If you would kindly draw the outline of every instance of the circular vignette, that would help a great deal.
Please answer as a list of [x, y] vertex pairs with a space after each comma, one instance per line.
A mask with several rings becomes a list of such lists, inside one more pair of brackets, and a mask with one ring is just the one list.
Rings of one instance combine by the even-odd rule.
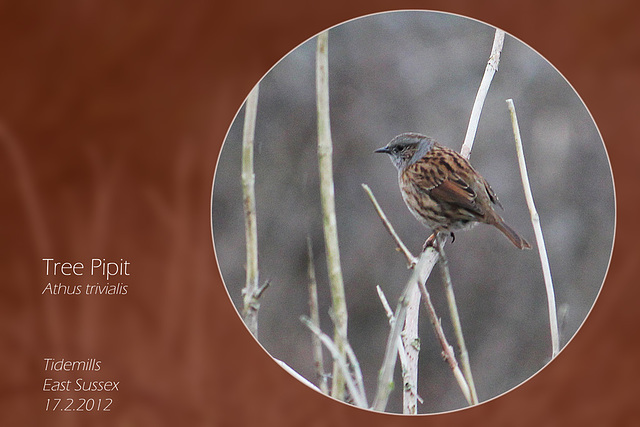
[[[505, 208], [499, 214], [535, 247], [530, 251], [518, 251], [492, 227], [484, 225], [459, 233], [446, 249], [462, 327], [480, 403], [508, 392], [535, 375], [552, 360], [548, 311], [541, 264], [519, 173], [512, 128], [505, 100], [515, 100], [531, 185], [546, 244], [557, 302], [561, 349], [565, 347], [581, 327], [597, 299], [610, 262], [615, 231], [615, 193], [609, 159], [599, 131], [582, 100], [558, 70], [532, 48], [507, 33], [500, 61], [483, 106], [470, 162], [490, 182]], [[393, 309], [411, 273], [361, 187], [365, 182], [372, 190], [402, 240], [415, 255], [430, 232], [412, 217], [401, 199], [395, 168], [374, 151], [399, 133], [414, 131], [429, 135], [458, 152], [464, 138], [476, 94], [490, 53], [496, 27], [466, 17], [440, 12], [411, 10], [379, 13], [350, 20], [329, 29], [328, 65], [337, 230], [348, 315], [348, 339], [361, 368], [368, 406], [373, 401], [390, 326], [376, 289], [379, 285]], [[254, 161], [259, 283], [271, 283], [259, 298], [258, 344], [302, 379], [316, 384], [312, 334], [299, 318], [309, 314], [309, 243], [318, 292], [320, 328], [333, 337], [318, 168], [315, 57], [317, 35], [294, 48], [260, 79], [254, 145]], [[217, 262], [228, 294], [239, 315], [243, 310], [246, 259], [241, 164], [245, 102], [230, 125], [216, 166], [212, 191], [212, 236]], [[422, 306], [419, 319], [418, 414], [442, 413], [468, 407]], [[442, 322], [444, 333], [460, 358], [438, 267], [426, 282], [436, 311]], [[384, 411], [402, 414], [402, 379], [397, 362], [394, 389]], [[331, 375], [332, 355], [323, 348], [325, 374]]]

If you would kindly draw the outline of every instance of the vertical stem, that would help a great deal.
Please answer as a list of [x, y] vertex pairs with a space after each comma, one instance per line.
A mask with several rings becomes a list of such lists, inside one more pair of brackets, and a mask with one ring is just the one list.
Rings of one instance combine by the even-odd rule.
[[478, 399], [471, 370], [469, 357], [464, 338], [461, 325], [451, 279], [448, 266], [448, 260], [444, 251], [444, 241], [442, 233], [436, 233], [436, 244], [440, 259], [440, 265], [445, 288], [446, 297], [448, 302], [452, 323], [458, 344], [460, 353], [460, 359], [463, 373], [470, 390], [470, 395], [472, 404], [478, 404]]
[[[328, 56], [328, 31], [319, 34], [317, 41], [316, 65], [317, 116], [318, 124], [318, 153], [321, 197], [327, 266], [329, 275], [334, 326], [334, 342], [341, 357], [345, 357], [345, 342], [347, 335], [347, 311], [343, 280], [341, 269], [335, 207], [332, 156], [332, 146], [329, 109]], [[332, 390], [331, 394], [335, 399], [344, 400], [345, 380], [341, 369], [334, 362]]]
[[[308, 237], [307, 241], [308, 255], [309, 295], [310, 321], [320, 330], [319, 307], [317, 289], [317, 284], [315, 272], [311, 241]], [[318, 386], [323, 393], [328, 394], [327, 376], [325, 374], [321, 339], [316, 335], [312, 333], [312, 344], [317, 381]]]
[[242, 182], [246, 248], [246, 280], [243, 292], [243, 316], [245, 323], [252, 334], [257, 338], [258, 328], [257, 320], [259, 307], [258, 296], [258, 247], [256, 213], [255, 186], [254, 161], [254, 141], [259, 85], [256, 85], [246, 100], [242, 147], [242, 172], [241, 176]]
[[508, 99], [507, 102], [510, 113], [521, 175], [525, 196], [530, 213], [535, 235], [544, 278], [548, 307], [550, 330], [552, 345], [552, 359], [559, 353], [559, 336], [556, 306], [555, 295], [547, 253], [538, 213], [536, 209], [528, 176], [521, 137], [514, 104], [512, 99]]

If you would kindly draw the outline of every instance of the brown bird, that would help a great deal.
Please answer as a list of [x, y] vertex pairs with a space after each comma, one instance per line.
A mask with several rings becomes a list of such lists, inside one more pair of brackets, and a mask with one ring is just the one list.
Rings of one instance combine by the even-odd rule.
[[399, 186], [405, 203], [413, 215], [423, 224], [436, 233], [442, 232], [453, 235], [454, 231], [470, 228], [479, 222], [488, 224], [497, 228], [519, 249], [531, 248], [530, 244], [507, 225], [494, 209], [492, 205], [502, 206], [488, 182], [478, 173], [473, 168], [467, 160], [458, 153], [437, 143], [434, 139], [415, 133], [404, 133], [392, 139], [386, 146], [374, 152], [389, 154], [393, 163], [398, 171]]

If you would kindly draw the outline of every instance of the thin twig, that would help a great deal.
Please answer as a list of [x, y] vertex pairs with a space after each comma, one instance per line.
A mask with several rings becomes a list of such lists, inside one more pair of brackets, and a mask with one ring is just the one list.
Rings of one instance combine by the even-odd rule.
[[355, 382], [358, 387], [359, 393], [365, 403], [367, 402], [366, 392], [364, 388], [364, 382], [362, 373], [360, 365], [356, 355], [348, 340], [344, 339], [346, 352], [349, 362], [353, 368], [353, 375], [355, 378]]
[[[342, 337], [342, 342], [344, 343], [345, 347], [346, 358], [352, 368], [356, 384], [358, 386], [360, 394], [366, 402], [366, 395], [364, 387], [364, 383], [360, 365], [356, 355], [347, 338], [348, 337]], [[333, 312], [330, 310], [329, 314], [332, 321], [335, 324], [333, 317]], [[333, 341], [335, 342], [335, 338]]]
[[[394, 387], [393, 379], [393, 372], [395, 367], [396, 359], [398, 353], [397, 348], [399, 339], [401, 342], [401, 326], [404, 322], [406, 315], [406, 309], [407, 301], [406, 288], [399, 300], [395, 312], [395, 320], [392, 325], [387, 342], [382, 366], [379, 373], [378, 386], [375, 398], [372, 405], [372, 409], [378, 411], [384, 411], [386, 407], [390, 394]], [[417, 265], [421, 265], [419, 260]], [[416, 282], [410, 282], [411, 285]], [[416, 270], [414, 270], [413, 278]]]
[[424, 282], [420, 282], [419, 287], [422, 294], [427, 313], [443, 350], [443, 356], [445, 360], [449, 365], [459, 386], [461, 389], [465, 398], [470, 405], [472, 404], [471, 392], [467, 382], [462, 372], [459, 367], [452, 347], [448, 342], [444, 333], [441, 322], [436, 313], [429, 294], [427, 290]]
[[[376, 286], [377, 293], [387, 316], [390, 327], [393, 328], [396, 321], [395, 315], [391, 308], [385, 295], [380, 286]], [[407, 360], [403, 341], [400, 336], [397, 341], [398, 357], [400, 358], [401, 368], [404, 376], [405, 371], [407, 371]]]
[[368, 185], [364, 184], [361, 184], [364, 190], [365, 190], [384, 225], [394, 240], [396, 244], [398, 250], [403, 253], [403, 254], [407, 260], [408, 268], [413, 268], [417, 262], [417, 258], [411, 253], [402, 241], [395, 231], [376, 199]]
[[444, 241], [442, 233], [436, 233], [436, 248], [440, 257], [440, 265], [448, 304], [453, 327], [459, 347], [460, 359], [465, 379], [470, 390], [471, 404], [478, 404], [478, 399], [472, 374], [469, 357], [463, 333], [454, 293], [448, 265], [448, 259], [444, 250]]
[[520, 170], [525, 196], [530, 213], [535, 235], [544, 278], [548, 307], [550, 329], [552, 345], [552, 359], [558, 354], [560, 348], [555, 296], [547, 252], [541, 227], [540, 219], [536, 209], [528, 176], [521, 137], [514, 104], [512, 99], [506, 100], [511, 118]]
[[366, 398], [360, 394], [361, 387], [355, 382], [350, 372], [346, 358], [341, 353], [334, 341], [313, 324], [313, 323], [307, 316], [301, 316], [301, 321], [316, 335], [330, 352], [334, 360], [334, 365], [338, 367], [345, 381], [345, 384], [356, 405], [363, 408], [367, 407]]
[[[327, 265], [332, 301], [332, 308], [334, 323], [334, 340], [338, 351], [341, 357], [345, 357], [346, 346], [344, 341], [347, 336], [347, 326], [348, 316], [340, 260], [339, 245], [336, 220], [334, 190], [332, 158], [332, 144], [330, 124], [329, 105], [328, 60], [328, 30], [318, 35], [317, 41], [316, 62], [317, 119], [318, 123], [318, 153], [321, 199], [323, 218], [323, 228], [325, 240]], [[342, 401], [344, 397], [344, 379], [340, 368], [334, 365], [331, 396]]]
[[498, 68], [505, 35], [504, 30], [496, 29], [491, 53], [473, 105], [468, 127], [462, 147], [460, 152], [463, 157], [468, 158], [472, 148], [477, 130], [480, 117], [486, 96], [492, 81], [494, 75]]
[[[309, 290], [309, 296], [310, 318], [315, 326], [320, 330], [319, 308], [316, 277], [315, 272], [313, 252], [310, 238], [307, 238], [308, 260]], [[321, 340], [314, 334], [312, 336], [312, 346], [318, 386], [324, 394], [328, 394], [328, 389], [327, 376], [324, 370], [324, 364]]]
[[395, 321], [394, 313], [393, 312], [384, 293], [379, 285], [376, 285], [376, 290], [378, 294], [380, 300], [382, 304], [390, 324]]
[[321, 390], [314, 384], [300, 374], [292, 368], [287, 364], [281, 360], [277, 359], [273, 359], [284, 369], [302, 383], [319, 392], [321, 392]]
[[259, 86], [257, 84], [250, 93], [246, 101], [242, 147], [242, 176], [243, 202], [245, 226], [246, 250], [246, 280], [243, 292], [243, 318], [249, 330], [257, 339], [258, 333], [258, 325], [259, 297], [261, 293], [258, 288], [258, 248], [256, 214], [254, 159], [254, 142]]

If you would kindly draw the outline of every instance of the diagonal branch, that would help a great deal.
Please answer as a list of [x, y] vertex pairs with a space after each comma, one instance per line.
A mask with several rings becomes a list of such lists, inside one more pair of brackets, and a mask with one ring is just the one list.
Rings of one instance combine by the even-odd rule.
[[[345, 385], [354, 401], [356, 405], [363, 408], [367, 407], [366, 397], [361, 393], [364, 389], [361, 383], [357, 384], [350, 373], [347, 360], [341, 352], [334, 341], [327, 335], [317, 328], [309, 318], [305, 316], [301, 316], [301, 320], [320, 340], [330, 352], [332, 354], [336, 367], [340, 370], [345, 382]], [[356, 375], [360, 381], [362, 379], [361, 374]]]
[[405, 257], [407, 261], [408, 268], [413, 268], [417, 262], [417, 258], [413, 256], [406, 246], [402, 241], [389, 221], [376, 199], [368, 185], [364, 184], [361, 184], [373, 204], [375, 209], [383, 223], [385, 227], [392, 237], [396, 243], [397, 249], [402, 252]]
[[448, 342], [444, 333], [441, 322], [436, 313], [426, 286], [424, 282], [420, 282], [419, 287], [422, 294], [426, 310], [433, 327], [436, 332], [436, 335], [443, 349], [443, 356], [445, 360], [449, 365], [452, 370], [453, 374], [467, 401], [471, 406], [472, 402], [472, 395], [468, 384], [463, 374], [458, 365], [453, 348]]
[[454, 331], [459, 348], [462, 371], [470, 392], [470, 399], [467, 399], [470, 404], [477, 404], [478, 400], [477, 393], [471, 370], [469, 356], [464, 338], [451, 278], [448, 265], [448, 258], [444, 250], [444, 241], [442, 233], [436, 233], [435, 241], [436, 243], [436, 249], [440, 258], [440, 264], [446, 296], [449, 307], [450, 315]]
[[488, 61], [473, 105], [469, 123], [463, 144], [460, 152], [463, 157], [468, 158], [472, 148], [477, 130], [480, 117], [484, 102], [494, 75], [498, 68], [505, 35], [504, 30], [496, 29], [491, 53]]

